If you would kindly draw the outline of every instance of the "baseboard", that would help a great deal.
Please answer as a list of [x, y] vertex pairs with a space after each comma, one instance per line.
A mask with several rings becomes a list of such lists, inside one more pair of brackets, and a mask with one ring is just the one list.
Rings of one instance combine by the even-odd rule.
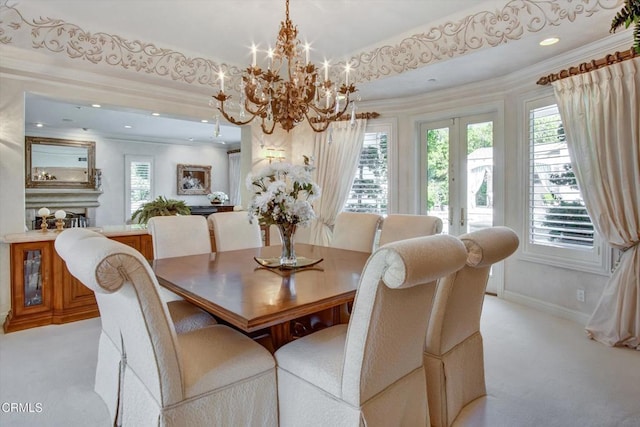
[[8, 315], [8, 312], [3, 312], [1, 313], [0, 314], [0, 325], [4, 325], [5, 322]]
[[563, 318], [570, 320], [582, 325], [586, 325], [590, 316], [587, 314], [573, 310], [554, 304], [546, 302], [533, 298], [505, 290], [503, 294], [503, 299], [514, 302]]

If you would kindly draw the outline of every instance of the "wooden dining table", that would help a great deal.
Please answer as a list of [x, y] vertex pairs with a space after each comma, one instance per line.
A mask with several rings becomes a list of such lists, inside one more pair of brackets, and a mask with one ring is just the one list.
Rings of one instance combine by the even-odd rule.
[[267, 268], [260, 265], [254, 258], [265, 259], [279, 257], [282, 248], [277, 245], [257, 248], [152, 260], [152, 267], [161, 285], [247, 334], [268, 328], [275, 349], [292, 340], [291, 320], [330, 310], [332, 323], [339, 323], [341, 306], [353, 301], [363, 268], [370, 254], [361, 252], [303, 244], [295, 244], [296, 255], [310, 260], [323, 260], [313, 266], [296, 269]]

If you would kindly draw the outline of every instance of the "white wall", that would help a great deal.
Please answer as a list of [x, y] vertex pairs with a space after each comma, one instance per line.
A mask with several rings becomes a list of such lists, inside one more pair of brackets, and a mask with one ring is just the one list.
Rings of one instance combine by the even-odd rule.
[[125, 155], [140, 155], [153, 157], [154, 179], [154, 191], [155, 197], [159, 196], [186, 201], [186, 205], [207, 205], [211, 202], [203, 195], [177, 195], [177, 164], [186, 164], [211, 166], [211, 191], [222, 191], [229, 194], [228, 175], [228, 158], [226, 149], [212, 145], [179, 145], [123, 141], [96, 140], [96, 166], [102, 170], [103, 194], [99, 197], [100, 207], [96, 208], [95, 214], [96, 226], [116, 224], [123, 224], [130, 218], [125, 216], [125, 199], [128, 195], [125, 191]]

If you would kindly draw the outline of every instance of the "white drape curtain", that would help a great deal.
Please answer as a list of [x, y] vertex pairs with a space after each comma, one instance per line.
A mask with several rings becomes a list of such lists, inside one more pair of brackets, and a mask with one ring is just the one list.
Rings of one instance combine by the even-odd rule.
[[335, 122], [331, 125], [332, 129], [315, 135], [313, 151], [316, 177], [316, 181], [322, 190], [322, 195], [314, 204], [314, 208], [317, 218], [310, 226], [309, 243], [327, 246], [331, 240], [333, 226], [338, 213], [342, 210], [352, 186], [364, 140], [364, 135], [367, 123], [367, 119], [359, 119], [352, 125], [349, 121]]
[[228, 153], [228, 167], [229, 193], [230, 204], [237, 205], [241, 204], [241, 186], [242, 182], [241, 175], [241, 166], [240, 162], [241, 158], [241, 152], [237, 152], [233, 153]]
[[590, 216], [598, 233], [606, 239], [610, 245], [623, 251], [619, 265], [608, 281], [594, 312], [586, 326], [586, 331], [591, 338], [610, 346], [626, 346], [640, 350], [640, 213], [640, 59], [631, 59], [610, 66], [554, 82], [554, 88], [565, 130], [573, 168]]

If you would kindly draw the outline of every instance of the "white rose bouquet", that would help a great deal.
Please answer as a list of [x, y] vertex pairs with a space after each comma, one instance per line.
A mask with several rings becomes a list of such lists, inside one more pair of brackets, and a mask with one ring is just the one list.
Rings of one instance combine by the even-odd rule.
[[305, 165], [294, 165], [287, 163], [274, 163], [254, 174], [249, 174], [247, 178], [247, 187], [255, 193], [248, 208], [251, 220], [257, 216], [261, 225], [288, 224], [307, 226], [315, 216], [311, 202], [320, 196], [320, 188], [312, 179], [311, 173], [313, 169], [305, 158]]
[[212, 203], [223, 203], [229, 199], [225, 192], [217, 191], [208, 194], [207, 197]]

